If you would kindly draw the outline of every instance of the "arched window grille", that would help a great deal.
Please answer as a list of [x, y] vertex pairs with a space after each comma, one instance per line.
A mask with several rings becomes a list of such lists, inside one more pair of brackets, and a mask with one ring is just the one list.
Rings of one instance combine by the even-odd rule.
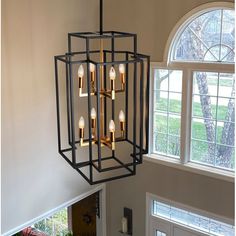
[[151, 153], [159, 157], [166, 159], [172, 158], [177, 162], [183, 163], [195, 166], [203, 165], [221, 173], [225, 171], [234, 171], [235, 153], [235, 78], [234, 71], [235, 49], [235, 20], [233, 4], [223, 3], [212, 3], [200, 7], [187, 14], [170, 35], [166, 59], [163, 63], [152, 63], [153, 86], [152, 91], [152, 109], [153, 115], [151, 123], [152, 136], [151, 139]]

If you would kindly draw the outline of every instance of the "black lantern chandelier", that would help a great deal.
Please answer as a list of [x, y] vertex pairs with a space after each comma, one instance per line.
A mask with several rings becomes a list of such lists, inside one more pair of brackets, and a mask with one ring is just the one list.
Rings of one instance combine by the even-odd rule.
[[55, 56], [55, 72], [58, 140], [58, 150], [62, 157], [91, 184], [96, 184], [129, 176], [136, 175], [136, 166], [142, 163], [143, 154], [147, 153], [148, 147], [149, 84], [149, 75], [150, 57], [137, 52], [137, 35], [132, 33], [128, 33], [113, 31], [103, 31], [103, 0], [100, 0], [100, 32], [90, 32], [68, 33], [68, 52], [64, 55]]

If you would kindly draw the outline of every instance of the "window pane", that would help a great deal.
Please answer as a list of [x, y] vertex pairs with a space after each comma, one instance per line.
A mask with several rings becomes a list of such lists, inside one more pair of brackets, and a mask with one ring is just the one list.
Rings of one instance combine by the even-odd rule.
[[196, 140], [192, 139], [191, 152], [191, 160], [197, 162], [199, 162], [203, 163], [207, 165], [214, 165], [215, 155], [215, 144]]
[[225, 73], [221, 73], [219, 79], [220, 77], [219, 82], [219, 96], [224, 97], [234, 97], [235, 95], [233, 91], [232, 90], [235, 81], [234, 74]]
[[[154, 69], [154, 106], [153, 129], [154, 133], [153, 142], [153, 152], [168, 155], [172, 157], [179, 157], [180, 153], [180, 139], [181, 113], [181, 105], [182, 93], [181, 95], [182, 87], [182, 71], [176, 70], [170, 70]], [[172, 91], [170, 93], [170, 87]]]
[[[203, 91], [204, 95], [193, 95], [192, 106], [192, 128], [191, 161], [192, 161], [225, 169], [234, 169], [234, 163], [235, 131], [235, 100], [234, 96], [235, 92], [234, 83], [234, 75], [227, 73], [214, 73], [194, 72], [194, 92]], [[212, 96], [209, 96], [210, 91]]]
[[174, 135], [180, 135], [180, 127], [181, 117], [176, 115], [169, 115], [169, 120], [168, 118], [169, 125], [168, 123], [169, 127], [169, 131], [168, 129], [169, 132], [167, 133]]
[[154, 124], [154, 130], [155, 132], [159, 132], [167, 134], [167, 120], [168, 118], [166, 114], [160, 113], [155, 113]]
[[169, 91], [176, 92], [177, 92], [181, 93], [182, 91], [182, 71], [178, 70], [170, 70], [169, 73]]
[[199, 117], [209, 119], [216, 119], [216, 112], [217, 98], [215, 97], [211, 97], [207, 95], [203, 95], [199, 96], [200, 95], [194, 95], [193, 98], [193, 105], [192, 103], [193, 109], [193, 116], [195, 117]]
[[232, 49], [234, 49], [235, 41], [235, 20], [234, 11], [230, 10], [223, 10], [222, 32], [222, 45], [227, 45], [227, 47], [221, 48], [224, 50], [221, 50], [221, 60], [223, 60], [229, 62], [234, 61], [234, 53]]
[[159, 69], [154, 71], [154, 90], [161, 90], [168, 91], [168, 87], [169, 87], [168, 83], [168, 79], [169, 75], [168, 70]]
[[[203, 119], [196, 119], [196, 118], [192, 120], [192, 138], [195, 139], [200, 139], [204, 141], [207, 141], [206, 129], [205, 124]], [[212, 122], [214, 121], [209, 121]]]
[[[206, 94], [212, 96], [217, 96], [218, 76], [219, 78], [218, 73], [214, 73], [206, 72], [207, 73], [201, 72], [196, 72], [194, 73], [193, 92], [195, 94], [202, 94], [202, 95]], [[205, 87], [202, 85], [206, 85]]]
[[192, 212], [178, 208], [168, 204], [160, 202], [160, 201], [153, 200], [152, 202], [153, 206], [152, 215], [155, 216], [165, 218], [172, 222], [178, 222], [185, 226], [187, 226], [193, 229], [195, 229], [203, 231], [209, 233], [211, 233], [211, 235], [224, 236], [234, 236], [234, 226], [232, 225], [227, 224]]
[[169, 93], [169, 112], [176, 113], [180, 114], [181, 112], [181, 99], [182, 95], [178, 93]]
[[195, 61], [205, 61], [222, 62], [220, 61], [234, 62], [234, 46], [235, 38], [234, 34], [235, 30], [234, 17], [234, 10], [212, 10], [201, 15], [192, 20], [185, 28], [177, 40], [176, 45], [174, 49], [174, 60]]
[[179, 157], [180, 155], [180, 138], [179, 136], [175, 136], [169, 135], [168, 138], [168, 155], [170, 155], [174, 157]]
[[229, 119], [227, 118], [228, 114], [228, 106], [229, 102], [233, 102], [234, 104], [234, 101], [229, 101], [232, 99], [226, 98], [218, 98], [217, 116], [217, 120], [219, 120], [223, 121]]
[[156, 231], [156, 236], [166, 236], [166, 233], [160, 231]]
[[[33, 225], [32, 227], [48, 235], [65, 235], [69, 234], [68, 223], [68, 221], [67, 208], [63, 208], [65, 209], [61, 210], [53, 215], [42, 220], [41, 220]], [[33, 232], [31, 232], [32, 234], [28, 234], [30, 235], [36, 235], [36, 232], [33, 234]], [[41, 235], [39, 234], [38, 234], [37, 235]]]
[[158, 132], [154, 133], [154, 140], [153, 138], [154, 142], [153, 144], [154, 152], [155, 152], [163, 154], [166, 154], [167, 152], [167, 135], [162, 133], [156, 133]]
[[164, 111], [166, 112], [168, 108], [168, 92], [158, 91], [154, 91], [154, 110], [158, 111], [156, 110]]

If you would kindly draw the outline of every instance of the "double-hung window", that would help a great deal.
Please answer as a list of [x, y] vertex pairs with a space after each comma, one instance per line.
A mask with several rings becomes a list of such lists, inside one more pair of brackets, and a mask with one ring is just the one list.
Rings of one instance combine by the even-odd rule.
[[151, 146], [150, 153], [157, 156], [168, 157], [181, 163], [192, 163], [207, 166], [215, 169], [233, 172], [235, 168], [235, 79], [234, 71], [235, 46], [235, 20], [234, 11], [227, 2], [223, 7], [221, 3], [188, 15], [173, 37], [170, 44], [167, 60], [165, 63], [152, 63], [152, 79], [151, 114]]

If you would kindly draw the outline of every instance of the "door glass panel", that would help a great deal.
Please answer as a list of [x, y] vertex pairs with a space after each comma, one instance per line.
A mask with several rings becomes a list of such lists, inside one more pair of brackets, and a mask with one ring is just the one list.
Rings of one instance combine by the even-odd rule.
[[156, 232], [156, 236], [167, 236], [167, 234], [158, 230]]

